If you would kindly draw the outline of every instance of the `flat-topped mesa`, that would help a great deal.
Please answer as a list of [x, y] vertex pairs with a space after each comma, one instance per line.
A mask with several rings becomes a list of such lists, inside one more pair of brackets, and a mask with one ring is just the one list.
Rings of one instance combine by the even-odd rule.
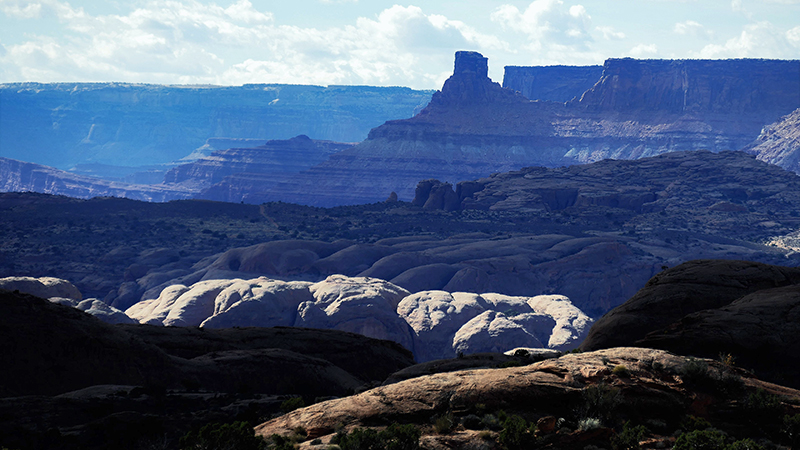
[[470, 104], [505, 102], [525, 102], [529, 101], [516, 92], [501, 87], [499, 83], [493, 82], [488, 76], [488, 59], [478, 52], [466, 51], [459, 51], [455, 53], [454, 73], [444, 84], [441, 91], [435, 93], [429, 105], [420, 114], [424, 115], [439, 107], [457, 104], [459, 105]]
[[800, 60], [739, 59], [731, 60], [639, 60], [626, 58], [606, 60], [600, 81], [583, 95], [578, 104], [590, 111], [637, 113], [643, 111], [706, 115], [710, 113], [727, 115], [744, 114], [764, 116], [768, 124], [800, 106]]

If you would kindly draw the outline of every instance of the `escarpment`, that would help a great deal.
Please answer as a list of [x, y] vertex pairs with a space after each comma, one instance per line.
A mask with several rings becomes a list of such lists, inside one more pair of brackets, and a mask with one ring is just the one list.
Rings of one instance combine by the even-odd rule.
[[433, 179], [453, 183], [530, 166], [558, 167], [607, 159], [636, 159], [677, 151], [709, 150], [713, 152], [741, 149], [755, 140], [763, 127], [800, 106], [800, 61], [750, 60], [693, 61], [607, 60], [599, 78], [588, 90], [568, 102], [534, 101], [511, 89], [504, 88], [487, 78], [487, 59], [474, 52], [457, 52], [454, 72], [424, 110], [411, 119], [390, 121], [372, 130], [366, 141], [334, 155], [315, 167], [284, 180], [265, 192], [259, 201], [278, 200], [325, 206], [382, 201], [392, 191], [401, 199], [412, 199], [418, 180]]

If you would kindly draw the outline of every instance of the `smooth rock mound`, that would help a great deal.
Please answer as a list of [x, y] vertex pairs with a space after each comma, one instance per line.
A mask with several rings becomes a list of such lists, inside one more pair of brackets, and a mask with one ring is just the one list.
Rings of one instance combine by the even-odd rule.
[[266, 278], [201, 281], [190, 286], [175, 285], [165, 288], [157, 299], [143, 301], [126, 310], [126, 314], [139, 322], [157, 325], [220, 328], [251, 326], [265, 327], [288, 326], [348, 331], [370, 337], [394, 341], [413, 351], [418, 361], [455, 357], [459, 353], [499, 352], [518, 347], [541, 347], [562, 350], [572, 349], [580, 343], [593, 320], [563, 296], [553, 295], [530, 297], [516, 297], [497, 294], [450, 293], [443, 291], [425, 291], [414, 294], [390, 282], [375, 278], [332, 275], [320, 282], [284, 281]]
[[0, 278], [0, 289], [15, 291], [15, 290], [42, 298], [47, 298], [56, 297], [67, 298], [79, 301], [83, 299], [82, 294], [73, 284], [66, 280], [52, 277], [42, 277], [38, 278], [30, 277], [8, 277], [4, 278]]

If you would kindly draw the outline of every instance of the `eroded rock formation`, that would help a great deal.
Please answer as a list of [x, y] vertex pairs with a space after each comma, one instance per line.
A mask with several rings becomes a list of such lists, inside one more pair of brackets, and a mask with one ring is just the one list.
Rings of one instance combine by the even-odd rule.
[[441, 291], [427, 291], [413, 294], [398, 286], [380, 279], [333, 275], [318, 283], [272, 280], [265, 277], [249, 280], [205, 280], [189, 286], [175, 285], [166, 287], [156, 300], [145, 300], [127, 309], [126, 314], [139, 322], [157, 325], [215, 328], [250, 326], [262, 327], [289, 326], [349, 331], [375, 338], [394, 341], [413, 351], [418, 361], [455, 357], [458, 353], [503, 352], [520, 346], [564, 350], [575, 348], [581, 341], [593, 321], [564, 296], [515, 297], [498, 294], [449, 293]]
[[800, 310], [800, 269], [767, 265], [744, 261], [718, 260], [701, 260], [688, 262], [660, 273], [628, 301], [606, 314], [595, 323], [581, 348], [587, 350], [629, 345], [664, 349], [682, 354], [710, 357], [731, 355], [738, 365], [757, 371], [762, 377], [796, 386], [800, 359], [796, 345], [798, 314]]
[[392, 190], [402, 199], [412, 199], [417, 181], [433, 178], [452, 183], [529, 166], [556, 167], [605, 159], [636, 159], [671, 152], [703, 149], [713, 151], [738, 150], [753, 142], [763, 127], [800, 106], [800, 61], [757, 60], [675, 61], [613, 59], [606, 61], [599, 81], [579, 98], [567, 103], [532, 101], [509, 89], [504, 89], [486, 77], [486, 59], [473, 52], [457, 52], [453, 74], [422, 112], [411, 119], [390, 121], [372, 130], [367, 140], [272, 188], [260, 200], [280, 200], [322, 206], [382, 201]]
[[800, 173], [800, 108], [783, 118], [779, 121], [764, 128], [756, 141], [743, 150], [754, 155], [758, 160], [774, 164], [796, 173]]

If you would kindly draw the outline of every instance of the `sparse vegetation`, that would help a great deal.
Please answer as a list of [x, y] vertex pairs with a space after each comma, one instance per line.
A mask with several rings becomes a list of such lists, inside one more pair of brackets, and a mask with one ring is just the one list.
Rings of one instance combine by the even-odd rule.
[[620, 390], [602, 383], [601, 383], [587, 387], [582, 392], [582, 403], [578, 406], [577, 415], [580, 418], [599, 418], [603, 423], [612, 424], [616, 414], [616, 410], [622, 401]]
[[450, 434], [456, 426], [456, 422], [452, 414], [448, 412], [448, 413], [438, 416], [434, 417], [434, 430], [439, 434]]
[[521, 450], [531, 448], [535, 440], [531, 425], [523, 418], [517, 415], [507, 415], [503, 421], [503, 428], [499, 435], [499, 441], [503, 448], [507, 450]]
[[260, 437], [256, 436], [252, 425], [246, 422], [236, 422], [232, 423], [214, 423], [205, 425], [199, 430], [195, 432], [189, 432], [180, 439], [179, 445], [182, 450], [260, 450], [266, 448], [266, 441]]
[[410, 424], [401, 425], [394, 423], [381, 432], [368, 428], [355, 428], [349, 434], [345, 431], [339, 431], [330, 443], [338, 445], [341, 450], [418, 450], [421, 433], [418, 428]]
[[625, 365], [617, 365], [612, 369], [612, 373], [617, 376], [622, 378], [626, 378], [630, 376], [630, 373], [628, 369]]
[[638, 450], [640, 447], [640, 442], [648, 432], [647, 428], [643, 425], [633, 426], [629, 420], [623, 426], [622, 431], [613, 437], [611, 442], [613, 450]]
[[281, 403], [280, 408], [282, 412], [287, 413], [305, 406], [305, 403], [302, 397], [293, 397], [285, 400]]

